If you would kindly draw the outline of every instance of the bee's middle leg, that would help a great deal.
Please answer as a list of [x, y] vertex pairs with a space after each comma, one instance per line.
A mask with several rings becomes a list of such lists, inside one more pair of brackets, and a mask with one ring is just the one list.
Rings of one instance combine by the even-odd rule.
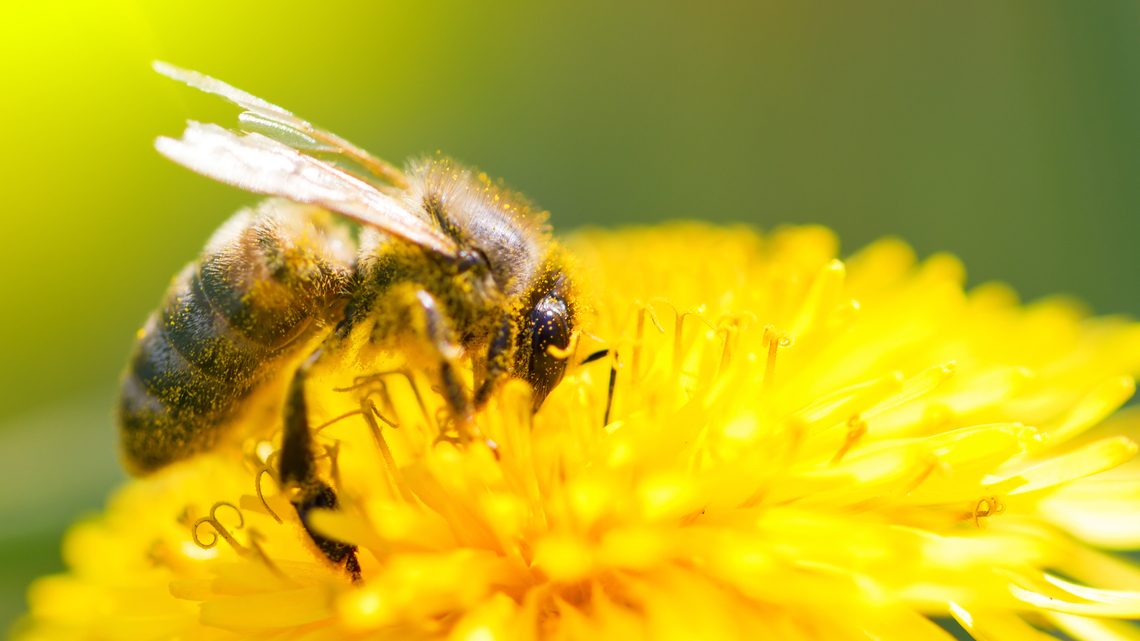
[[309, 357], [295, 372], [290, 384], [284, 410], [284, 431], [279, 466], [280, 481], [283, 487], [294, 486], [299, 490], [292, 502], [307, 533], [323, 554], [332, 562], [345, 568], [355, 582], [360, 579], [360, 569], [355, 546], [326, 538], [312, 529], [309, 520], [310, 512], [315, 509], [335, 509], [338, 503], [335, 491], [317, 475], [313, 439], [305, 394], [305, 381], [320, 356], [319, 350]]

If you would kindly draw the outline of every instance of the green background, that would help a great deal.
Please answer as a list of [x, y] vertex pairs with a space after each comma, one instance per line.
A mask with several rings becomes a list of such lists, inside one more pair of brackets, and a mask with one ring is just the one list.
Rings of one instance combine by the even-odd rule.
[[1140, 170], [1140, 4], [1131, 0], [1078, 3], [1040, 0], [1004, 2], [534, 2], [195, 2], [117, 0], [109, 2], [5, 2], [0, 9], [0, 179], [3, 190], [0, 314], [0, 470], [0, 626], [22, 609], [22, 589], [31, 576], [58, 568], [57, 541], [67, 521], [97, 507], [119, 477], [110, 418], [115, 383], [137, 328], [177, 269], [195, 255], [212, 229], [250, 197], [186, 172], [161, 159], [150, 146], [155, 135], [179, 133], [184, 118], [228, 118], [232, 113], [150, 72], [155, 57], [210, 73], [281, 104], [391, 160], [441, 150], [499, 175], [549, 209], [558, 229], [687, 217], [770, 226], [786, 222], [820, 222], [838, 230], [848, 251], [882, 235], [901, 235], [923, 254], [946, 249], [964, 258], [974, 281], [1006, 279], [1030, 299], [1057, 291], [1075, 294], [1100, 313], [1138, 313]]

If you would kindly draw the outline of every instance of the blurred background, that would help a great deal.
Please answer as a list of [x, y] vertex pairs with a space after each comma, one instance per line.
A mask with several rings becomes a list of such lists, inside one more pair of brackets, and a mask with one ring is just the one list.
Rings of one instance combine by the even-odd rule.
[[440, 150], [501, 176], [551, 211], [559, 230], [680, 218], [747, 222], [765, 228], [788, 222], [820, 222], [838, 231], [848, 252], [881, 235], [901, 235], [922, 254], [945, 249], [964, 258], [973, 282], [1005, 279], [1029, 299], [1055, 292], [1074, 293], [1099, 313], [1140, 314], [1140, 178], [1140, 5], [1131, 0], [1072, 3], [1053, 0], [825, 3], [606, 1], [563, 3], [358, 2], [74, 1], [0, 4], [0, 115], [5, 126], [0, 163], [4, 198], [0, 276], [0, 334], [5, 340], [0, 378], [0, 630], [23, 609], [23, 591], [31, 577], [62, 568], [57, 547], [67, 522], [99, 507], [119, 478], [111, 417], [115, 385], [137, 329], [171, 278], [229, 213], [254, 198], [178, 169], [152, 151], [154, 136], [179, 133], [185, 118], [230, 118], [236, 113], [155, 75], [148, 65], [156, 57], [215, 75], [285, 106], [390, 160]]

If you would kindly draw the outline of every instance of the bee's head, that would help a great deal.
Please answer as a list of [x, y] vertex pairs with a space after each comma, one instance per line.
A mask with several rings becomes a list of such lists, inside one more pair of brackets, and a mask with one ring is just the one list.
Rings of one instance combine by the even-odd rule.
[[[412, 166], [410, 193], [424, 214], [460, 247], [452, 264], [468, 292], [495, 290], [509, 317], [488, 319], [500, 323], [489, 345], [492, 352], [514, 345], [508, 367], [513, 375], [531, 383], [535, 410], [562, 378], [566, 368], [565, 356], [557, 352], [567, 349], [574, 326], [575, 313], [569, 280], [564, 272], [559, 250], [551, 241], [545, 213], [535, 208], [522, 196], [506, 189], [483, 174], [475, 172], [445, 158], [434, 158]], [[486, 389], [476, 396], [485, 398]]]
[[455, 262], [456, 270], [477, 283], [485, 275], [496, 290], [509, 298], [516, 298], [528, 291], [539, 274], [549, 243], [549, 231], [545, 223], [545, 213], [536, 211], [525, 198], [494, 183], [484, 174], [474, 172], [446, 158], [434, 158], [413, 166], [410, 173], [414, 180], [410, 193], [427, 217], [460, 246]]
[[533, 407], [536, 411], [553, 388], [561, 381], [567, 366], [566, 355], [557, 353], [568, 349], [577, 316], [569, 280], [562, 270], [561, 262], [552, 257], [546, 261], [542, 273], [528, 297], [528, 304], [521, 316], [516, 343], [518, 347], [515, 368], [516, 374], [531, 384], [533, 392]]

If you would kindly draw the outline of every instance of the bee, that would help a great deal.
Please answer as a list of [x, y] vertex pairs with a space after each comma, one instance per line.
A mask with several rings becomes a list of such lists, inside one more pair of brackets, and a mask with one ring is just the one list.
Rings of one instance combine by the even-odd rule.
[[[282, 483], [296, 488], [294, 506], [314, 542], [331, 561], [360, 576], [354, 548], [316, 535], [307, 524], [310, 509], [336, 507], [336, 492], [318, 476], [304, 383], [317, 363], [365, 344], [414, 356], [442, 397], [457, 439], [473, 439], [473, 413], [510, 377], [530, 383], [535, 412], [563, 376], [567, 363], [558, 352], [567, 349], [577, 321], [573, 290], [561, 249], [552, 239], [544, 217], [527, 200], [454, 161], [439, 157], [413, 162], [403, 171], [277, 106], [205, 75], [156, 61], [155, 71], [241, 107], [237, 128], [190, 121], [180, 138], [158, 137], [155, 148], [164, 156], [198, 173], [270, 199], [237, 213], [213, 235], [202, 254], [175, 277], [160, 305], [141, 330], [121, 386], [118, 409], [121, 448], [126, 467], [134, 474], [148, 473], [232, 439], [253, 398], [277, 385], [283, 433], [277, 472]], [[474, 385], [464, 385], [463, 364], [470, 364]]]

